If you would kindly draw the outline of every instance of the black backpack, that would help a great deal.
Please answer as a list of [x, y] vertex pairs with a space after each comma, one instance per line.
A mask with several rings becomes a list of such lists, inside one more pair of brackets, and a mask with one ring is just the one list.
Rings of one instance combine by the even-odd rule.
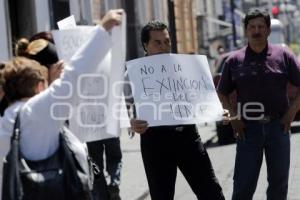
[[89, 157], [86, 149], [76, 136], [75, 136], [65, 127], [60, 131], [59, 142], [59, 149], [51, 156], [43, 160], [35, 161], [30, 161], [24, 158], [20, 150], [19, 137], [20, 139], [20, 111], [17, 115], [14, 126], [14, 130], [11, 139], [11, 146], [3, 166], [3, 177], [2, 200], [86, 200], [92, 199], [91, 191], [93, 186], [93, 174]]

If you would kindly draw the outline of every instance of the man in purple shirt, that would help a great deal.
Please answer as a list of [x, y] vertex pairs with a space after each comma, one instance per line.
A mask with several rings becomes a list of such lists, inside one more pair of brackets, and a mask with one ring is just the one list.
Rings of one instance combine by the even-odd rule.
[[[264, 153], [265, 153], [267, 167], [268, 179], [267, 200], [287, 200], [289, 170], [290, 164], [290, 137], [288, 131], [293, 120], [300, 106], [300, 91], [299, 89], [295, 101], [289, 105], [287, 94], [287, 83], [289, 82], [298, 87], [300, 86], [300, 64], [293, 54], [284, 48], [270, 44], [267, 39], [270, 33], [270, 17], [267, 12], [257, 9], [252, 9], [246, 15], [244, 21], [245, 34], [248, 40], [248, 45], [237, 51], [232, 53], [226, 61], [218, 88], [218, 94], [224, 108], [229, 110], [230, 114], [230, 121], [237, 139], [236, 158], [234, 175], [233, 200], [251, 200], [255, 191]], [[234, 90], [237, 94], [237, 104], [235, 105], [230, 102], [229, 96]]]

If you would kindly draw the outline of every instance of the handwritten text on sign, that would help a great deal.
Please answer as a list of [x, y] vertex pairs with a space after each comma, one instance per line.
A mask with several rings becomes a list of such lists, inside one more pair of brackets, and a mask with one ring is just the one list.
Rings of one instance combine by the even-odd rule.
[[[126, 32], [126, 19], [123, 15], [122, 27], [114, 27], [111, 32], [111, 36], [114, 42], [111, 47], [111, 49], [100, 63], [97, 63], [98, 66], [95, 74], [80, 74], [74, 90], [79, 97], [74, 104], [76, 105], [69, 120], [69, 127], [72, 131], [76, 131], [79, 138], [83, 141], [94, 141], [113, 137], [117, 137], [121, 133], [120, 128], [120, 116], [119, 111], [116, 107], [121, 101], [122, 93], [122, 89], [115, 90], [116, 86], [123, 78], [123, 71], [125, 63], [126, 48], [125, 50], [126, 45], [125, 41], [126, 35], [124, 32]], [[93, 36], [96, 27], [82, 26], [77, 26], [76, 28], [51, 32], [54, 33], [53, 34], [59, 58], [64, 60], [65, 62], [69, 62], [74, 54]], [[79, 55], [84, 59], [88, 55]], [[112, 92], [115, 96], [111, 95]]]
[[188, 124], [213, 121], [220, 119], [222, 112], [222, 107], [218, 99], [213, 82], [206, 57], [198, 55], [166, 54], [162, 54], [134, 60], [127, 62], [128, 73], [130, 81], [133, 83], [133, 95], [137, 114], [139, 119], [147, 120], [150, 126]]
[[52, 31], [57, 51], [60, 60], [61, 59], [65, 61], [63, 62], [69, 62], [71, 58], [75, 53], [84, 43], [90, 39], [92, 31], [94, 30], [94, 26], [77, 26], [76, 28], [57, 31]]

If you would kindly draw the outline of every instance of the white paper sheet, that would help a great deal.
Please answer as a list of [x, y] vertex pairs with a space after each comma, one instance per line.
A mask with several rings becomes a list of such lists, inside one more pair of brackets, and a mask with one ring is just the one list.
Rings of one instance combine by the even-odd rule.
[[126, 63], [128, 70], [129, 79], [134, 84], [133, 95], [138, 119], [147, 120], [150, 126], [188, 124], [192, 124], [200, 122], [208, 122], [218, 120], [221, 118], [223, 111], [221, 104], [217, 96], [207, 60], [206, 56], [200, 55], [165, 54], [146, 57], [130, 61]]
[[[77, 88], [75, 88], [76, 94], [80, 96], [80, 101], [76, 102], [76, 107], [70, 120], [70, 129], [81, 134], [79, 137], [82, 141], [91, 141], [114, 137], [118, 137], [121, 133], [120, 128], [120, 114], [119, 109], [121, 104], [122, 90], [123, 86], [122, 83], [124, 71], [126, 50], [126, 16], [123, 16], [122, 26], [117, 26], [112, 29], [112, 37], [113, 45], [111, 51], [107, 54], [105, 58], [99, 65], [97, 74], [84, 74], [79, 77]], [[53, 31], [53, 34], [59, 58], [63, 60], [67, 63], [78, 49], [80, 47], [88, 40], [92, 31], [93, 27], [87, 26], [78, 26], [74, 29], [70, 29], [57, 31]]]
[[61, 30], [68, 29], [72, 29], [76, 27], [76, 23], [74, 15], [72, 15], [64, 19], [57, 22], [58, 28]]

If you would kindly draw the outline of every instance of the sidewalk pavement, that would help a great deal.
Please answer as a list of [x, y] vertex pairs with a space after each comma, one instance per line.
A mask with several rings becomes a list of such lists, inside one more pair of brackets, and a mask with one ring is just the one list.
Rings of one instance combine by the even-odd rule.
[[[150, 200], [148, 187], [143, 166], [139, 145], [139, 135], [130, 140], [125, 132], [121, 137], [121, 144], [123, 151], [123, 164], [121, 184], [121, 196], [123, 200]], [[220, 146], [207, 149], [217, 176], [222, 187], [226, 199], [231, 199], [233, 179], [232, 181], [235, 155], [235, 145]], [[291, 162], [289, 186], [288, 200], [300, 200], [300, 134], [293, 134], [291, 138]], [[195, 196], [191, 190], [179, 170], [178, 173], [176, 184], [175, 200], [196, 200]], [[264, 161], [261, 171], [256, 191], [253, 200], [262, 200], [266, 199], [265, 193], [267, 186], [266, 166]], [[200, 132], [202, 137], [208, 139], [207, 135], [212, 136], [214, 131], [212, 126], [202, 127]]]

